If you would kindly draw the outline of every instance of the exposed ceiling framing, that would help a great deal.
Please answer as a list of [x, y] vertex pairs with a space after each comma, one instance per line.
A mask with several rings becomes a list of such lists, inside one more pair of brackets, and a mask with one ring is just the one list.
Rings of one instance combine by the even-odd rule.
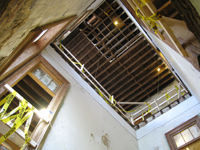
[[[164, 88], [175, 80], [175, 79], [171, 72], [159, 56], [140, 31], [117, 2], [113, 0], [107, 0], [100, 6], [76, 28], [72, 32], [62, 43], [84, 66], [106, 90], [119, 102], [142, 102]], [[166, 1], [165, 5], [160, 5], [160, 11], [166, 12], [163, 9], [172, 3]], [[136, 105], [122, 105], [127, 110], [131, 109]], [[156, 70], [160, 67], [160, 71]]]

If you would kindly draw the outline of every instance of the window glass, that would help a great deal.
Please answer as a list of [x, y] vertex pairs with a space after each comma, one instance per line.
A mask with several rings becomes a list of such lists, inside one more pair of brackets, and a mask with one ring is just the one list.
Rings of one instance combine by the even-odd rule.
[[45, 73], [42, 69], [38, 68], [32, 73], [39, 79], [41, 79], [45, 74]]
[[54, 81], [51, 81], [51, 82], [48, 86], [49, 89], [53, 92], [55, 92], [58, 86]]
[[174, 136], [174, 138], [175, 142], [177, 146], [178, 147], [179, 147], [185, 144], [185, 142], [183, 138], [180, 133]]
[[187, 129], [181, 132], [181, 133], [186, 143], [194, 139], [193, 138], [193, 137], [190, 131], [188, 130], [190, 129]]
[[57, 84], [59, 83], [55, 83], [57, 82], [53, 80], [51, 76], [50, 78], [50, 75], [49, 75], [44, 71], [40, 68], [38, 68], [32, 72], [44, 85], [48, 87], [48, 89], [49, 89], [54, 93], [55, 93], [59, 85]]
[[45, 74], [42, 78], [41, 80], [46, 86], [49, 85], [50, 81], [51, 83], [52, 78], [47, 74]]
[[196, 124], [194, 125], [189, 128], [189, 129], [194, 137], [195, 138], [200, 136], [200, 130]]

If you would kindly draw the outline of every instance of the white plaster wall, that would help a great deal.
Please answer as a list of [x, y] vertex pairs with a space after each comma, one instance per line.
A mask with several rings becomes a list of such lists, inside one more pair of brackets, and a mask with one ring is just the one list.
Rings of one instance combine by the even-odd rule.
[[[135, 131], [108, 105], [104, 101], [74, 70], [49, 46], [48, 46], [42, 54], [52, 65], [55, 68], [69, 81], [71, 85], [57, 116], [53, 124], [53, 128], [55, 133], [51, 129], [43, 146], [42, 150], [64, 150], [65, 147], [68, 150], [108, 150], [106, 149], [115, 150], [138, 150], [138, 145]], [[108, 138], [110, 142], [110, 146], [108, 147], [105, 146], [102, 141], [102, 136], [108, 133]], [[56, 134], [64, 145], [63, 147], [60, 142], [56, 137]]]
[[170, 150], [164, 134], [186, 121], [200, 113], [200, 105], [194, 96], [188, 99], [159, 117], [137, 131], [137, 135], [139, 147], [139, 150], [153, 150], [158, 147], [162, 147], [163, 149], [164, 150]]

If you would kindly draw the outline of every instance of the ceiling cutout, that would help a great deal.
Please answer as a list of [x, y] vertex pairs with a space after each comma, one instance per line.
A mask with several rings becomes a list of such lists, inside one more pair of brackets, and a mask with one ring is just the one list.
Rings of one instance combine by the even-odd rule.
[[[174, 81], [175, 79], [171, 72], [137, 27], [117, 2], [113, 0], [107, 0], [100, 6], [76, 28], [71, 33], [62, 43], [84, 66], [97, 81], [112, 95], [114, 95], [115, 100], [119, 102], [144, 102], [145, 100], [164, 88]], [[122, 105], [125, 110], [130, 110], [132, 109], [137, 105]]]

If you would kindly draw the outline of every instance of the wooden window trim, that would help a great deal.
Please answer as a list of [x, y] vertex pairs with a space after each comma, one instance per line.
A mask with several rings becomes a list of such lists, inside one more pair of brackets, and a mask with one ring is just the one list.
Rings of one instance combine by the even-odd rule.
[[[57, 70], [53, 68], [47, 60], [40, 55], [36, 57], [29, 62], [10, 76], [0, 83], [0, 97], [1, 97], [6, 93], [6, 89], [3, 87], [6, 83], [10, 85], [12, 87], [15, 85], [31, 71], [35, 69], [41, 64], [43, 64], [49, 71], [50, 72], [60, 81], [61, 85], [59, 85], [59, 89], [55, 92], [55, 95], [49, 104], [47, 108], [49, 110], [53, 112], [53, 114], [48, 114], [50, 115], [46, 118], [49, 120], [50, 123], [56, 115], [57, 110], [63, 99], [67, 91], [70, 84], [69, 83]], [[37, 143], [37, 147], [36, 148], [32, 148], [30, 145], [28, 148], [28, 150], [36, 150], [40, 148], [42, 146], [43, 140], [49, 126], [49, 124], [46, 124], [44, 121], [40, 120], [37, 125], [33, 133], [32, 134], [31, 138]]]
[[200, 139], [200, 136], [192, 140], [181, 146], [177, 148], [176, 144], [173, 138], [175, 135], [186, 129], [195, 124], [200, 128], [200, 116], [198, 115], [194, 117], [187, 121], [175, 128], [165, 134], [165, 136], [169, 145], [170, 149], [173, 150], [178, 150], [183, 148], [191, 144]]

